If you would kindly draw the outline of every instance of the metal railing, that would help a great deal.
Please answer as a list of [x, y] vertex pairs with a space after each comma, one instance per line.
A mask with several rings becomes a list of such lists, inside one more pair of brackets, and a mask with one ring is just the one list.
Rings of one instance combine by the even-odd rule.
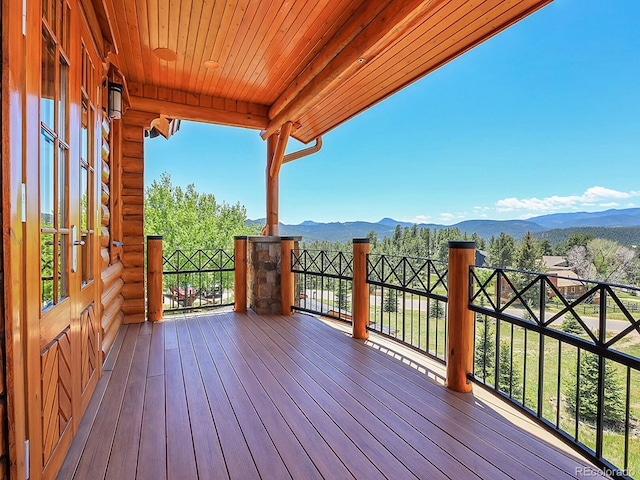
[[337, 252], [306, 250], [292, 250], [292, 270], [295, 275], [295, 299], [293, 309], [296, 310], [319, 314], [342, 321], [351, 322], [352, 310], [353, 256], [351, 252]]
[[190, 252], [178, 250], [163, 256], [163, 282], [164, 312], [187, 311], [234, 305], [234, 294], [233, 290], [234, 258], [233, 252], [228, 252], [222, 249], [216, 250], [198, 250]]
[[447, 280], [448, 270], [447, 263], [442, 261], [419, 258], [370, 254], [368, 258], [367, 281], [370, 286], [370, 295], [371, 301], [369, 329], [407, 345], [443, 363], [445, 362], [447, 321]]
[[[632, 306], [639, 302], [640, 288], [506, 269], [480, 268], [470, 269], [470, 309], [475, 312], [475, 345], [473, 381], [483, 384], [514, 403], [578, 447], [614, 476], [625, 477], [640, 473], [640, 318]], [[572, 293], [558, 287], [559, 279], [574, 284]]]

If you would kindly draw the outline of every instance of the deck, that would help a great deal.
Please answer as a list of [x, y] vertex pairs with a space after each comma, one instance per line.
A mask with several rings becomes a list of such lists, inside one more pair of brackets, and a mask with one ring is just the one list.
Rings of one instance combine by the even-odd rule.
[[324, 479], [487, 478], [578, 478], [597, 474], [590, 463], [496, 397], [477, 388], [474, 394], [456, 394], [442, 387], [442, 367], [380, 337], [373, 336], [366, 342], [352, 340], [343, 328], [300, 313], [291, 317], [200, 313], [157, 323], [123, 326], [105, 365], [103, 374], [60, 473], [59, 479], [254, 479]]

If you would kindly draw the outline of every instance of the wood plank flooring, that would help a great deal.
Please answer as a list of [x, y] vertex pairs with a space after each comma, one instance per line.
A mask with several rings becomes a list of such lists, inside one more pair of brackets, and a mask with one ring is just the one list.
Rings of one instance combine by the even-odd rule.
[[588, 471], [592, 476], [601, 475], [590, 463], [495, 396], [476, 388], [474, 394], [456, 394], [443, 387], [443, 368], [412, 351], [373, 335], [367, 342], [352, 340], [344, 327], [301, 314], [290, 317], [227, 313], [178, 316], [153, 324], [123, 326], [104, 366], [104, 372], [58, 478], [63, 479], [335, 479], [487, 478], [496, 479], [582, 478]]

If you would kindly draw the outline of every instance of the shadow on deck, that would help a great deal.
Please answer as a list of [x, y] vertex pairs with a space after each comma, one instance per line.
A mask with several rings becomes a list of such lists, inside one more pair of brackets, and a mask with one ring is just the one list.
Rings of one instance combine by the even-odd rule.
[[456, 394], [444, 388], [442, 367], [408, 349], [374, 335], [366, 342], [352, 340], [343, 327], [302, 314], [289, 317], [226, 313], [201, 313], [156, 323], [123, 326], [104, 367], [104, 372], [58, 478], [94, 479], [103, 478], [126, 479], [244, 479], [325, 479], [486, 478], [576, 478], [601, 475], [600, 471], [534, 423], [492, 395], [477, 388], [474, 394]]

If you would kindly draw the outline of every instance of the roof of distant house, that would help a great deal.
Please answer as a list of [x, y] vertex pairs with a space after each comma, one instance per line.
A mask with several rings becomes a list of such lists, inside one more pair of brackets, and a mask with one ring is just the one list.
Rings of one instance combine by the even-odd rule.
[[568, 262], [566, 258], [562, 256], [545, 255], [542, 257], [542, 261], [546, 268], [551, 269], [558, 269], [569, 268]]
[[549, 275], [553, 275], [557, 276], [557, 286], [560, 287], [575, 286], [579, 286], [584, 285], [584, 282], [580, 280], [578, 274], [571, 270], [565, 269], [566, 267], [561, 267], [550, 270], [546, 273]]

